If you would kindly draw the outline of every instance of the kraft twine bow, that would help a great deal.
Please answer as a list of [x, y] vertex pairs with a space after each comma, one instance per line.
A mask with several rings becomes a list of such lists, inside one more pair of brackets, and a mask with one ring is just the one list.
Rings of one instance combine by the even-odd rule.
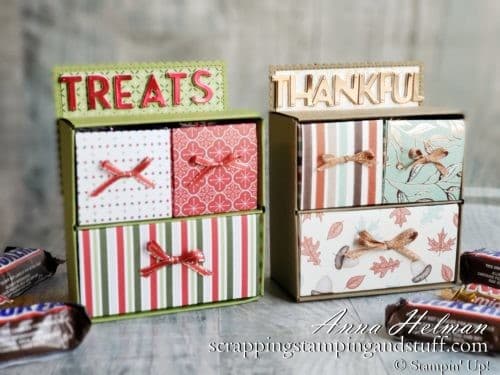
[[343, 164], [349, 162], [353, 162], [370, 166], [372, 165], [375, 158], [374, 153], [370, 150], [365, 150], [352, 155], [336, 156], [332, 154], [324, 154], [320, 156], [321, 163], [317, 168], [318, 171], [324, 171], [324, 170], [335, 166], [339, 164]]
[[414, 161], [405, 168], [410, 168], [417, 165], [424, 165], [429, 163], [433, 164], [442, 176], [446, 176], [448, 172], [447, 168], [439, 161], [448, 155], [448, 151], [443, 148], [438, 148], [429, 152], [430, 151], [426, 150], [426, 156], [419, 148], [411, 148], [408, 153], [408, 156]]
[[200, 181], [205, 176], [217, 168], [233, 166], [244, 170], [247, 166], [239, 162], [241, 156], [234, 153], [228, 153], [224, 158], [219, 161], [212, 159], [206, 159], [198, 156], [194, 156], [189, 159], [189, 163], [193, 165], [201, 166], [202, 167], [199, 172], [195, 175], [191, 181], [189, 181], [188, 185], [193, 185]]
[[96, 188], [95, 190], [90, 193], [91, 197], [95, 197], [103, 192], [111, 185], [121, 179], [126, 178], [134, 178], [138, 182], [142, 184], [147, 188], [154, 188], [155, 184], [150, 180], [141, 174], [151, 163], [153, 159], [149, 157], [145, 157], [132, 170], [126, 171], [121, 170], [113, 164], [108, 160], [100, 161], [100, 167], [111, 175], [109, 179]]
[[368, 251], [373, 250], [394, 250], [396, 251], [413, 262], [420, 260], [420, 257], [410, 249], [406, 248], [406, 246], [415, 240], [419, 233], [413, 229], [407, 229], [388, 241], [381, 241], [375, 240], [373, 236], [366, 230], [361, 231], [358, 235], [359, 236], [358, 243], [362, 247], [348, 251], [345, 256], [352, 259], [356, 259], [363, 255]]
[[146, 248], [149, 254], [154, 258], [155, 262], [151, 265], [140, 270], [141, 277], [149, 277], [150, 275], [163, 267], [178, 264], [183, 265], [198, 273], [203, 276], [209, 276], [213, 273], [202, 266], [205, 259], [201, 250], [192, 250], [184, 253], [179, 256], [171, 256], [166, 253], [156, 241], [149, 241]]

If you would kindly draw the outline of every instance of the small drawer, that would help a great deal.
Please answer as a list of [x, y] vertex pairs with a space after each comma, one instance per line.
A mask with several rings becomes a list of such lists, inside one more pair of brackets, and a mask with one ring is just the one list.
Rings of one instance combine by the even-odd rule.
[[370, 209], [346, 211], [331, 211], [319, 213], [303, 213], [298, 215], [300, 255], [300, 296], [306, 296], [325, 294], [338, 294], [450, 282], [456, 280], [456, 267], [459, 217], [459, 204], [445, 204], [439, 205]]
[[174, 220], [159, 223], [128, 225], [95, 229], [78, 230], [78, 255], [80, 302], [85, 305], [88, 312], [93, 318], [149, 311], [257, 296], [261, 270], [259, 260], [260, 238], [259, 229], [261, 214], [254, 214], [226, 216], [198, 219]]
[[184, 127], [172, 129], [173, 189], [173, 215], [177, 217], [252, 210], [257, 207], [258, 182], [258, 168], [259, 160], [256, 123], [242, 123], [238, 124]]
[[379, 120], [336, 122], [326, 123], [302, 123], [299, 127], [299, 190], [298, 205], [301, 210], [370, 205], [379, 204], [382, 200], [383, 162], [383, 122]]
[[440, 120], [420, 119], [422, 120], [390, 120], [386, 122], [387, 144], [384, 183], [384, 193], [383, 202], [388, 204], [395, 203], [441, 201], [453, 201], [460, 200], [462, 196], [461, 188], [462, 184], [462, 170], [464, 154], [464, 145], [465, 129], [463, 120], [444, 119]]
[[158, 129], [157, 130], [93, 131], [78, 131], [75, 136], [76, 154], [76, 180], [78, 225], [85, 225], [140, 220], [147, 220], [171, 217], [171, 169], [170, 146], [170, 129]]

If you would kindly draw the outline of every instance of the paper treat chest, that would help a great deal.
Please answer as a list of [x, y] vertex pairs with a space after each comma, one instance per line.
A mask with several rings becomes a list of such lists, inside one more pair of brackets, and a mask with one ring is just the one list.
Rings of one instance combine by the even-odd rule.
[[271, 111], [269, 115], [270, 179], [270, 245], [272, 278], [298, 301], [304, 301], [437, 288], [452, 284], [457, 279], [462, 197], [462, 176], [465, 130], [463, 114], [459, 111], [421, 106], [422, 94], [420, 78], [421, 66], [413, 63], [396, 64], [319, 65], [307, 66], [280, 66], [271, 68]]
[[252, 111], [231, 111], [226, 108], [225, 65], [219, 62], [175, 63], [109, 65], [55, 68], [54, 75], [61, 175], [64, 204], [70, 300], [84, 304], [93, 320], [100, 321], [228, 305], [256, 300], [263, 292], [264, 219], [263, 120]]

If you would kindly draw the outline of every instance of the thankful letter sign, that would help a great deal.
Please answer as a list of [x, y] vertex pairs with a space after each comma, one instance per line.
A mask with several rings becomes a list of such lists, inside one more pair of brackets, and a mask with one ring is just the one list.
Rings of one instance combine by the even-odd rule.
[[350, 65], [340, 66], [317, 65], [293, 67], [287, 66], [282, 67], [278, 66], [271, 69], [271, 91], [274, 102], [271, 106], [278, 111], [331, 110], [361, 108], [385, 108], [418, 106], [423, 100], [421, 89], [421, 67], [417, 64], [406, 64], [404, 65]]

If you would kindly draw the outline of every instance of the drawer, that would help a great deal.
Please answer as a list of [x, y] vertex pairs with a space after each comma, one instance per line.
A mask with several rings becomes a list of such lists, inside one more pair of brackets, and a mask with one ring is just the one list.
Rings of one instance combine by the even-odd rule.
[[461, 199], [462, 175], [465, 129], [463, 120], [438, 120], [422, 119], [420, 120], [390, 120], [386, 122], [387, 144], [387, 154], [385, 164], [384, 189], [383, 203], [395, 203], [457, 200]]
[[357, 210], [330, 211], [317, 213], [302, 213], [297, 216], [300, 251], [300, 296], [308, 296], [322, 294], [338, 294], [343, 293], [451, 282], [456, 279], [456, 269], [459, 215], [459, 204], [446, 204], [440, 205], [398, 207]]
[[75, 136], [76, 158], [77, 222], [81, 225], [87, 225], [117, 222], [166, 218], [171, 217], [171, 169], [170, 146], [170, 129], [156, 129], [155, 130], [95, 131], [77, 131]]
[[[77, 234], [80, 300], [92, 317], [102, 317], [223, 301], [257, 296], [261, 272], [260, 261], [261, 257], [260, 230], [261, 214], [256, 214], [210, 217], [196, 219], [174, 220], [158, 223], [127, 225], [104, 228], [79, 230]], [[199, 261], [193, 261], [198, 269], [186, 265], [195, 255]], [[180, 257], [177, 261], [169, 262], [170, 257]], [[159, 260], [150, 254], [160, 253]]]
[[304, 210], [379, 204], [382, 200], [383, 166], [383, 120], [365, 120], [363, 121], [352, 121], [321, 123], [303, 123], [299, 125], [299, 143], [298, 147], [299, 159], [299, 189], [298, 204], [300, 209]]
[[220, 125], [181, 127], [172, 130], [173, 188], [173, 215], [177, 217], [202, 215], [206, 214], [253, 210], [257, 207], [258, 181], [258, 168], [259, 160], [256, 123], [241, 123]]

